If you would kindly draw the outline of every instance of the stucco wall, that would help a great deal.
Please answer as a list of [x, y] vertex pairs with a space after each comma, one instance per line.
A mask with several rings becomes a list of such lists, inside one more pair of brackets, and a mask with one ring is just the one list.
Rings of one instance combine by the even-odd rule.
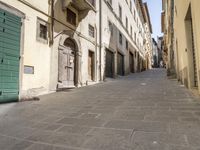
[[[40, 13], [34, 10], [18, 1], [14, 0], [3, 0], [1, 1], [11, 7], [20, 11], [25, 14], [25, 19], [21, 21], [23, 22], [22, 27], [22, 33], [21, 56], [21, 66], [22, 66], [20, 71], [21, 73], [20, 89], [20, 94], [23, 98], [29, 95], [36, 95], [41, 94], [48, 93], [49, 89], [49, 82], [50, 64], [49, 66], [50, 60], [50, 55], [51, 49], [48, 44], [41, 43], [36, 40], [37, 22], [37, 17], [38, 17], [47, 22], [48, 22], [48, 18]], [[39, 8], [46, 13], [48, 13], [48, 0], [44, 0], [40, 2], [38, 1], [36, 2], [29, 0], [31, 4], [35, 7]], [[34, 68], [34, 74], [24, 74], [24, 65], [33, 66]]]
[[199, 80], [199, 75], [200, 77], [199, 70], [199, 50], [200, 42], [199, 44], [200, 34], [199, 28], [200, 22], [200, 18], [199, 20], [200, 15], [200, 11], [198, 7], [200, 5], [200, 1], [196, 0], [186, 0], [184, 1], [175, 1], [175, 8], [176, 6], [175, 13], [175, 39], [175, 43], [177, 68], [177, 72], [180, 79], [184, 84], [190, 88], [193, 88], [194, 84], [194, 74], [192, 52], [191, 34], [189, 28], [190, 30], [190, 24], [191, 23], [184, 19], [186, 19], [186, 15], [189, 8], [190, 3], [191, 5], [192, 16], [193, 22], [194, 42], [196, 56], [196, 60], [198, 76], [198, 82]]
[[[112, 7], [104, 0], [103, 0], [102, 7], [103, 14], [102, 21], [102, 32], [103, 30], [102, 36], [102, 40], [103, 46], [102, 50], [104, 54], [103, 54], [105, 57], [105, 49], [107, 48], [115, 52], [115, 69], [114, 75], [117, 76], [117, 51], [124, 55], [124, 62], [125, 74], [129, 74], [130, 73], [129, 62], [129, 51], [135, 54], [135, 51], [139, 52], [140, 56], [144, 58], [145, 52], [145, 48], [143, 44], [144, 36], [144, 26], [140, 18], [137, 10], [134, 1], [132, 1], [132, 11], [131, 13], [129, 1], [128, 0], [128, 5], [126, 1], [117, 0], [113, 1], [112, 6]], [[113, 34], [112, 37], [110, 32], [109, 32], [108, 19], [114, 25], [113, 28]], [[141, 33], [134, 19], [133, 10], [135, 9], [137, 21], [138, 18], [138, 23], [141, 28]], [[119, 5], [121, 6], [122, 10], [122, 21], [119, 20]], [[122, 44], [119, 43], [119, 32], [122, 34], [123, 40]], [[135, 67], [134, 71], [135, 70], [137, 70], [137, 64], [138, 58], [134, 57], [135, 63], [134, 61]], [[134, 39], [134, 34], [135, 32], [138, 39], [138, 44]], [[126, 46], [126, 39], [129, 43], [129, 48], [127, 51]], [[128, 19], [128, 29], [126, 29], [126, 16]], [[131, 25], [132, 27], [132, 38], [131, 35]]]
[[[58, 0], [56, 0], [54, 6], [55, 14], [55, 18], [59, 21], [55, 21], [54, 28], [54, 37], [55, 35], [53, 48], [51, 56], [51, 62], [50, 89], [51, 91], [55, 91], [57, 87], [58, 81], [58, 48], [60, 43], [60, 39], [65, 37], [66, 36], [70, 37], [70, 38], [74, 39], [78, 47], [77, 52], [78, 50], [78, 60], [79, 58], [77, 73], [78, 71], [78, 85], [76, 86], [83, 86], [87, 85], [89, 81], [88, 76], [88, 52], [89, 50], [93, 52], [94, 52], [95, 59], [94, 66], [94, 82], [98, 82], [99, 81], [98, 70], [98, 60], [97, 62], [98, 57], [97, 46], [95, 45], [96, 41], [96, 36], [98, 39], [98, 31], [98, 27], [96, 23], [97, 17], [96, 18], [96, 13], [94, 10], [90, 10], [81, 20], [77, 20], [77, 25], [75, 26], [72, 25], [67, 22], [66, 17], [66, 10], [61, 9], [63, 8], [62, 1]], [[88, 26], [90, 23], [94, 28], [95, 26], [95, 38], [89, 37]], [[71, 6], [69, 4], [68, 7], [74, 11], [77, 15], [78, 19], [80, 16], [80, 12]], [[81, 34], [81, 36], [78, 35]]]

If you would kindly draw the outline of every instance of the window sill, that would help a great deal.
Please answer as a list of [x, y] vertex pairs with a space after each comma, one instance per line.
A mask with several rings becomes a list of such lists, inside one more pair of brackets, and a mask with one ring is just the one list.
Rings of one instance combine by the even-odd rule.
[[37, 37], [36, 41], [37, 39], [37, 43], [38, 42], [45, 44], [48, 44], [48, 39], [46, 40], [39, 37]]

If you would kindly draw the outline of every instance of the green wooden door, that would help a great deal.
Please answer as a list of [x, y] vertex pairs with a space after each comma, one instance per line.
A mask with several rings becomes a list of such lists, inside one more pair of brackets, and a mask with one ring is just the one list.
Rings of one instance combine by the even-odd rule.
[[20, 48], [21, 28], [21, 18], [1, 9], [0, 10], [0, 103], [7, 102], [11, 102], [18, 101], [19, 85], [19, 68]]

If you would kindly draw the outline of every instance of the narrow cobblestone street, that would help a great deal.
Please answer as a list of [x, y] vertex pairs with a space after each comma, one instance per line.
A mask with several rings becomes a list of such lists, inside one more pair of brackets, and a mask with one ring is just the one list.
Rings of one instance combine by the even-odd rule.
[[200, 101], [192, 96], [189, 91], [174, 80], [167, 79], [165, 70], [161, 69], [155, 69], [138, 74], [134, 74], [114, 80], [110, 80], [104, 83], [73, 90], [51, 94], [46, 96], [42, 96], [40, 101], [26, 102], [10, 104], [4, 104], [0, 106], [0, 149], [3, 150], [91, 150], [200, 150]]

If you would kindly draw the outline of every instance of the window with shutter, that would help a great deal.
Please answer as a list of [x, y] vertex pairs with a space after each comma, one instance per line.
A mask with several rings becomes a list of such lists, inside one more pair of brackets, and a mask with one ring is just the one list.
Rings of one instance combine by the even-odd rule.
[[68, 22], [73, 25], [76, 26], [76, 21], [77, 17], [75, 13], [71, 10], [68, 8], [67, 9], [67, 22]]

